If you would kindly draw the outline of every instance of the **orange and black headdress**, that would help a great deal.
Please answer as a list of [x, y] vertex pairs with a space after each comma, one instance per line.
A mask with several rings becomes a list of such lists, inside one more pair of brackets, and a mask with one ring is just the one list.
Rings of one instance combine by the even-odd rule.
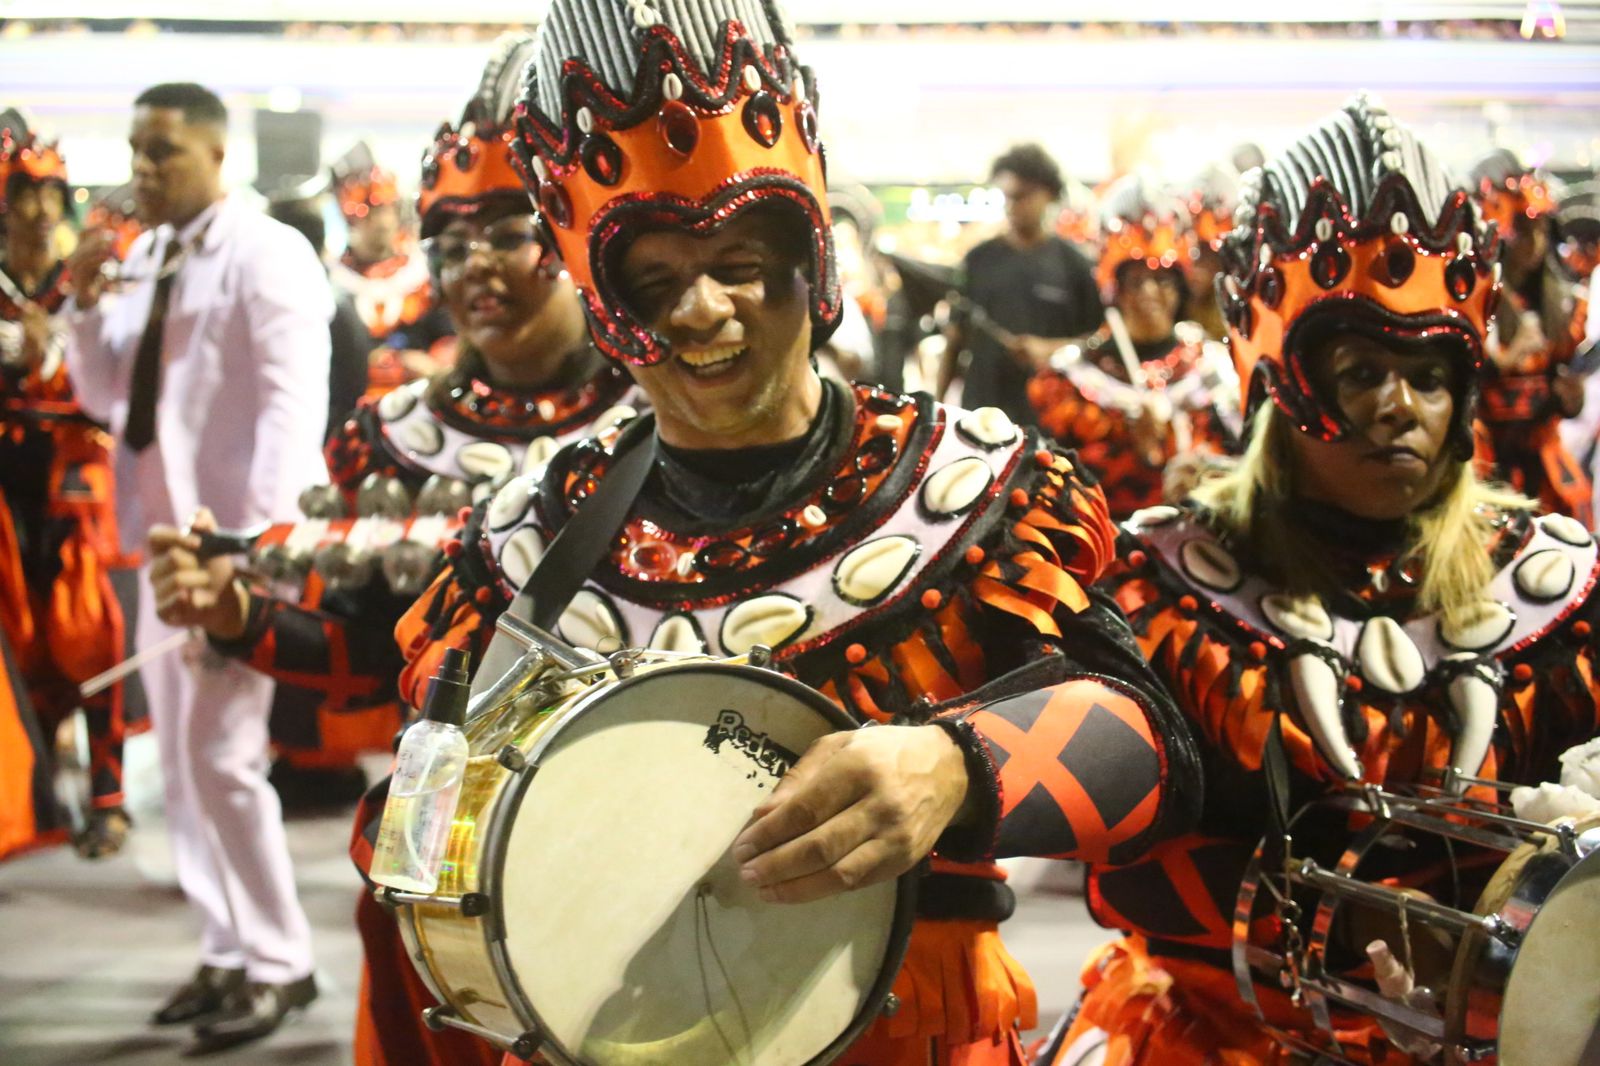
[[520, 72], [534, 45], [532, 36], [513, 32], [500, 37], [483, 73], [478, 90], [466, 106], [459, 124], [442, 124], [432, 145], [424, 155], [417, 207], [422, 239], [435, 236], [454, 219], [473, 215], [487, 208], [510, 205], [534, 211], [511, 150], [513, 136], [510, 120], [520, 82]]
[[45, 143], [32, 133], [16, 112], [9, 109], [0, 115], [0, 213], [4, 212], [12, 192], [13, 183], [58, 184], [65, 193], [68, 188], [66, 164], [55, 142]]
[[1095, 272], [1102, 298], [1108, 305], [1114, 301], [1120, 284], [1120, 272], [1130, 264], [1141, 261], [1153, 271], [1169, 271], [1183, 289], [1187, 291], [1187, 272], [1193, 261], [1193, 243], [1176, 200], [1153, 189], [1147, 179], [1136, 173], [1119, 179], [1107, 190], [1101, 212], [1102, 252]]
[[1190, 231], [1197, 251], [1208, 249], [1213, 252], [1220, 251], [1223, 241], [1233, 226], [1233, 215], [1237, 192], [1237, 174], [1216, 164], [1208, 167], [1190, 183], [1190, 190], [1185, 199]]
[[804, 223], [811, 270], [813, 343], [821, 343], [838, 323], [841, 307], [827, 206], [822, 145], [818, 138], [814, 83], [794, 55], [790, 31], [775, 0], [555, 0], [540, 32], [518, 113], [516, 148], [547, 225], [581, 294], [597, 347], [614, 358], [638, 365], [651, 365], [668, 357], [666, 342], [626, 307], [611, 272], [625, 244], [644, 230], [671, 227], [699, 234], [713, 232], [753, 205], [777, 205], [797, 213]]
[[1478, 161], [1471, 169], [1469, 179], [1484, 218], [1497, 224], [1502, 239], [1508, 239], [1515, 231], [1518, 217], [1536, 221], [1552, 214], [1556, 208], [1556, 199], [1549, 179], [1536, 169], [1524, 166], [1512, 151], [1501, 148], [1493, 151]]
[[1325, 441], [1340, 440], [1350, 428], [1335, 402], [1316, 393], [1304, 362], [1308, 342], [1331, 327], [1376, 334], [1401, 341], [1455, 340], [1464, 354], [1456, 403], [1454, 445], [1470, 447], [1470, 424], [1483, 338], [1499, 292], [1498, 239], [1492, 227], [1483, 224], [1468, 193], [1454, 183], [1429, 150], [1373, 100], [1360, 95], [1263, 167], [1243, 175], [1234, 228], [1222, 247], [1226, 268], [1218, 278], [1219, 293], [1248, 412], [1268, 396], [1305, 432]]

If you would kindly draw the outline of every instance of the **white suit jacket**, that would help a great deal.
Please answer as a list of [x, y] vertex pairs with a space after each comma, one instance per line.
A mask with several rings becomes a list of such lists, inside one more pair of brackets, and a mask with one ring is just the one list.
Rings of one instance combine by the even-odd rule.
[[138, 238], [123, 265], [122, 275], [135, 280], [120, 293], [104, 296], [94, 309], [72, 313], [67, 358], [78, 400], [88, 413], [108, 423], [118, 443], [118, 517], [125, 550], [141, 546], [152, 523], [185, 524], [199, 505], [209, 506], [225, 529], [263, 520], [289, 521], [297, 517], [296, 497], [304, 487], [327, 479], [320, 446], [327, 418], [332, 298], [324, 269], [302, 236], [230, 195], [189, 224], [177, 238], [194, 248], [175, 278], [168, 305], [154, 443], [136, 455], [123, 443], [134, 359], [155, 290], [155, 277], [174, 229], [166, 224]]

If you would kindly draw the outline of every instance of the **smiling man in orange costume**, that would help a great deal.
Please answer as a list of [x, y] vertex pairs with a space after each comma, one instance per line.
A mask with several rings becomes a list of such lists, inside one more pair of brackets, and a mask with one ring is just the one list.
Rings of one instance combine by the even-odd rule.
[[[1009, 854], [1130, 859], [1184, 824], [1199, 786], [1189, 740], [1131, 649], [1123, 620], [1084, 589], [1110, 561], [1105, 501], [1073, 464], [997, 411], [962, 412], [920, 397], [822, 382], [810, 358], [839, 317], [812, 81], [774, 4], [745, 0], [654, 7], [630, 3], [555, 3], [538, 36], [516, 142], [543, 215], [583, 299], [596, 346], [628, 367], [655, 408], [611, 443], [586, 442], [561, 451], [541, 478], [516, 479], [474, 512], [445, 571], [397, 630], [409, 660], [400, 691], [414, 702], [449, 647], [480, 655], [534, 559], [635, 446], [656, 448], [655, 460], [617, 535], [555, 624], [565, 641], [594, 650], [636, 645], [730, 657], [766, 643], [780, 665], [863, 721], [899, 724], [832, 735], [800, 761], [731, 850], [745, 881], [772, 902], [812, 900], [897, 876], [932, 855], [907, 961], [893, 984], [900, 1010], [874, 1024], [841, 1062], [878, 1065], [1019, 1066], [1020, 1032], [1035, 1022], [1034, 989], [997, 934], [1014, 901], [992, 859]], [[893, 557], [894, 566], [857, 567], [865, 552]]]

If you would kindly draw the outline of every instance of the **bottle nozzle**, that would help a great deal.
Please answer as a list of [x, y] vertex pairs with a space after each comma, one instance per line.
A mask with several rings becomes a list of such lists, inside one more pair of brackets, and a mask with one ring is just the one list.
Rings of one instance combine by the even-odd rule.
[[469, 676], [470, 654], [462, 649], [450, 647], [444, 650], [443, 657], [436, 673], [430, 680], [422, 711], [424, 718], [460, 726], [464, 724], [466, 706], [470, 695]]

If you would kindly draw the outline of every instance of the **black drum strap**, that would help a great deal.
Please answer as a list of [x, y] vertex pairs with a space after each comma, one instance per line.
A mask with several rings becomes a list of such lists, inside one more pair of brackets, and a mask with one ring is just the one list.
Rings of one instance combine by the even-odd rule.
[[1268, 854], [1280, 859], [1284, 857], [1281, 853], [1286, 845], [1289, 834], [1291, 789], [1289, 763], [1282, 734], [1282, 714], [1274, 713], [1264, 746], [1262, 766], [1268, 795], [1270, 830], [1274, 846], [1268, 848]]
[[[605, 556], [644, 485], [655, 460], [656, 446], [653, 416], [645, 415], [627, 425], [615, 447], [613, 466], [592, 495], [581, 504], [553, 540], [505, 613], [549, 630]], [[507, 673], [525, 650], [518, 643], [497, 630], [475, 676], [474, 691]]]

